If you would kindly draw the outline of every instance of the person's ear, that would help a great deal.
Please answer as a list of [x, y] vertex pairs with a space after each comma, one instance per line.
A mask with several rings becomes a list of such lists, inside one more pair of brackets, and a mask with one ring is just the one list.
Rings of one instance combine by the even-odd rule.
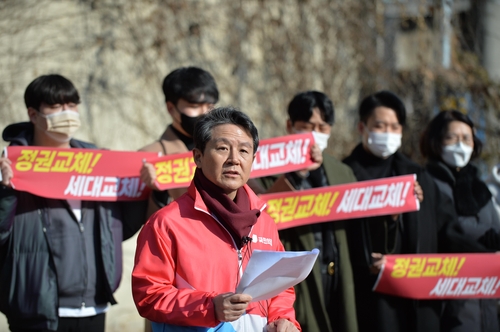
[[360, 135], [363, 135], [365, 126], [367, 126], [361, 121], [359, 121], [357, 127], [358, 131]]
[[193, 154], [193, 158], [195, 163], [197, 167], [201, 169], [201, 161], [202, 153], [199, 149], [195, 148], [192, 150]]
[[175, 106], [172, 102], [168, 101], [166, 103], [167, 110], [169, 114], [173, 117], [173, 114], [175, 110]]
[[287, 119], [286, 126], [286, 130], [288, 134], [292, 134], [294, 133], [293, 130], [293, 125], [290, 119]]
[[28, 115], [31, 123], [35, 124], [36, 122], [36, 118], [38, 114], [38, 111], [31, 107], [30, 106], [27, 110]]

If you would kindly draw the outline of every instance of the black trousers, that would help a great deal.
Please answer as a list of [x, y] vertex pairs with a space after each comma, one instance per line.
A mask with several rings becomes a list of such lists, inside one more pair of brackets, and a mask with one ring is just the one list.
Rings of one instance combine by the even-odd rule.
[[[60, 317], [57, 332], [105, 332], [105, 313], [94, 316], [78, 318], [68, 317]], [[43, 330], [21, 329], [10, 330], [13, 332], [55, 332], [52, 330]]]

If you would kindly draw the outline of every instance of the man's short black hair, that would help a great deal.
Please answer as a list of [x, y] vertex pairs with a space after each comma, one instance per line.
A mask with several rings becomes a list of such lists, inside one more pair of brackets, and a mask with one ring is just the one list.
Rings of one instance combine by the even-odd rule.
[[27, 108], [31, 107], [38, 111], [42, 102], [43, 102], [49, 105], [71, 103], [80, 104], [80, 96], [71, 81], [60, 75], [56, 74], [49, 74], [40, 76], [30, 83], [26, 89], [24, 96], [25, 103]]
[[398, 121], [400, 125], [404, 126], [406, 121], [406, 109], [404, 104], [400, 98], [395, 94], [389, 91], [381, 91], [368, 96], [363, 99], [360, 105], [359, 109], [359, 113], [360, 121], [366, 124], [376, 107], [386, 107], [391, 109], [395, 111]]
[[420, 139], [420, 149], [423, 157], [434, 160], [441, 160], [441, 157], [443, 149], [443, 142], [448, 130], [449, 124], [454, 121], [462, 122], [468, 125], [472, 130], [474, 147], [473, 152], [471, 156], [471, 160], [479, 156], [482, 150], [482, 143], [476, 135], [473, 122], [467, 115], [455, 110], [450, 110], [448, 111], [442, 111], [435, 116], [427, 126]]
[[190, 103], [199, 104], [205, 103], [216, 104], [219, 97], [219, 92], [215, 81], [212, 75], [208, 72], [202, 69], [195, 67], [181, 67], [168, 74], [164, 79], [162, 87], [166, 102], [171, 102], [176, 106], [179, 99], [184, 99]]
[[307, 91], [296, 94], [288, 106], [288, 112], [289, 118], [293, 125], [297, 121], [309, 121], [313, 114], [313, 109], [318, 108], [321, 114], [321, 118], [330, 125], [333, 125], [334, 121], [334, 107], [332, 102], [324, 93], [316, 91]]
[[220, 107], [212, 110], [200, 117], [195, 126], [195, 129], [193, 137], [195, 148], [200, 150], [203, 155], [207, 143], [211, 140], [213, 130], [217, 125], [232, 124], [243, 127], [253, 140], [253, 149], [254, 155], [258, 148], [259, 142], [258, 131], [251, 119], [244, 113], [232, 107]]

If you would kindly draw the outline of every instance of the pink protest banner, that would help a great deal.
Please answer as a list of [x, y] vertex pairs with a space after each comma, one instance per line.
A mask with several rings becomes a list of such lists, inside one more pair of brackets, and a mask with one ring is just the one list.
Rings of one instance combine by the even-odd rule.
[[500, 298], [500, 255], [492, 252], [487, 254], [430, 254], [386, 255], [386, 261], [374, 287], [374, 291], [401, 297], [416, 299], [458, 299], [481, 298]]
[[396, 214], [419, 210], [419, 203], [414, 194], [415, 174], [352, 183], [306, 190], [260, 195], [268, 204], [267, 211], [276, 222], [278, 229], [282, 229], [316, 223], [338, 220]]
[[5, 149], [5, 156], [12, 161], [12, 168], [14, 175], [11, 181], [13, 188], [20, 191], [26, 191], [42, 197], [58, 199], [76, 199], [100, 201], [114, 201], [121, 200], [126, 201], [146, 199], [150, 190], [139, 180], [139, 174], [144, 160], [158, 154], [147, 152], [124, 152], [104, 150], [82, 149], [73, 148], [69, 149], [28, 146], [12, 146]]
[[255, 178], [295, 171], [304, 169], [313, 164], [310, 152], [311, 148], [314, 143], [314, 139], [312, 133], [303, 133], [262, 140], [260, 143], [252, 168], [251, 177]]
[[[314, 139], [312, 133], [305, 133], [268, 139], [260, 141], [259, 146], [252, 168], [251, 177], [254, 178], [284, 173], [298, 170], [306, 168], [312, 164], [310, 149], [314, 143]], [[194, 175], [196, 167], [192, 155], [192, 151], [187, 153], [163, 156], [158, 158], [148, 159], [148, 162], [152, 163], [156, 169], [157, 178], [156, 183], [157, 187], [161, 190], [176, 188], [188, 187]]]

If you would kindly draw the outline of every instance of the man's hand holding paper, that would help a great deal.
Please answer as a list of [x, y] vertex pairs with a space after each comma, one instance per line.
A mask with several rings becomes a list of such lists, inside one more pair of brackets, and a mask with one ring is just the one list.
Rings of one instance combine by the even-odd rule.
[[251, 258], [237, 288], [236, 293], [252, 295], [252, 302], [264, 300], [274, 297], [283, 291], [303, 281], [311, 271], [319, 253], [318, 248], [311, 251], [291, 252], [290, 251], [280, 252], [274, 251], [254, 250]]

